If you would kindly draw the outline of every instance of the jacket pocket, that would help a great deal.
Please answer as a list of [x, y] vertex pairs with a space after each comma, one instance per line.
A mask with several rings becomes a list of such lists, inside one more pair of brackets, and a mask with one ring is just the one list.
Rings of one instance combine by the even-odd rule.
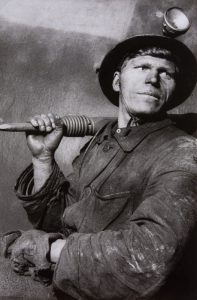
[[132, 213], [133, 207], [132, 200], [130, 196], [130, 190], [122, 193], [115, 193], [108, 195], [103, 195], [92, 189], [92, 195], [88, 198], [84, 199], [85, 214], [82, 219], [82, 223], [80, 223], [79, 232], [98, 232], [104, 230], [110, 227], [112, 229], [117, 227], [113, 226], [119, 226], [118, 229], [127, 227], [127, 223], [129, 222], [130, 216]]
[[131, 191], [127, 190], [127, 191], [116, 192], [108, 193], [102, 193], [98, 191], [100, 190], [95, 189], [95, 193], [96, 197], [104, 201], [107, 200], [111, 200], [120, 198], [120, 200], [123, 198], [128, 197], [132, 194]]

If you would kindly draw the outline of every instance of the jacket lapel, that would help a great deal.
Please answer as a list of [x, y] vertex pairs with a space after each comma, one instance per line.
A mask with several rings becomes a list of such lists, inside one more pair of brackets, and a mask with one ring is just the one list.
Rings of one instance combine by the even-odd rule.
[[114, 136], [120, 146], [123, 150], [123, 151], [128, 152], [132, 151], [135, 148], [150, 134], [161, 129], [169, 126], [173, 124], [173, 122], [171, 120], [167, 119], [164, 120], [155, 122], [145, 123], [141, 125], [138, 127], [132, 127], [130, 130], [129, 134], [125, 136], [121, 136], [116, 133]]

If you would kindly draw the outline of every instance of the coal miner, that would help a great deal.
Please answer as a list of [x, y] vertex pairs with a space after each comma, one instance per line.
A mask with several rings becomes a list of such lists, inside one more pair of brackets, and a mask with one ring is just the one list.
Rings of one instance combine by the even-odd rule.
[[105, 56], [98, 73], [102, 91], [111, 102], [119, 107], [117, 120], [113, 121], [104, 120], [98, 132], [82, 149], [79, 156], [73, 161], [73, 173], [65, 178], [54, 158], [54, 154], [63, 136], [61, 119], [53, 113], [36, 115], [29, 120], [33, 126], [41, 131], [38, 135], [27, 134], [27, 143], [32, 155], [32, 163], [20, 176], [16, 185], [16, 192], [26, 211], [29, 219], [35, 229], [20, 233], [7, 243], [4, 252], [11, 260], [13, 269], [21, 275], [30, 275], [43, 281], [50, 278], [56, 290], [73, 299], [96, 299], [100, 300], [129, 299], [146, 299], [153, 295], [162, 287], [181, 259], [183, 251], [197, 220], [197, 166], [196, 162], [197, 144], [195, 138], [178, 129], [165, 113], [186, 100], [192, 92], [196, 82], [196, 62], [190, 50], [180, 41], [162, 36], [148, 35], [138, 35], [120, 43]]

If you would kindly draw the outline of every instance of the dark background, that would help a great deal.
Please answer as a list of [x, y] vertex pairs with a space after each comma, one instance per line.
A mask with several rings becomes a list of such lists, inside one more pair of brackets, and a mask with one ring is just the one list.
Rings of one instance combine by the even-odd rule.
[[[188, 32], [179, 38], [189, 46], [197, 56], [196, 36], [197, 22], [196, 14], [197, 2], [190, 0], [165, 1], [151, 0], [79, 0], [75, 1], [67, 0], [45, 0], [41, 1], [19, 0], [4, 1], [0, 0], [0, 116], [7, 122], [25, 121], [28, 117], [41, 112], [47, 113], [51, 111], [62, 115], [79, 113], [91, 116], [116, 116], [117, 109], [102, 95], [95, 70], [99, 65], [107, 51], [120, 41], [135, 34], [148, 33], [154, 33], [161, 34], [161, 26], [163, 13], [169, 7], [178, 6], [183, 8], [191, 21], [192, 25]], [[14, 193], [14, 186], [16, 178], [31, 160], [30, 155], [26, 146], [25, 135], [21, 133], [8, 133], [0, 132], [0, 232], [17, 228], [27, 229], [31, 227], [22, 208]], [[70, 172], [72, 159], [78, 153], [81, 142], [81, 138], [64, 138], [56, 155], [57, 159], [65, 173]], [[187, 102], [169, 113], [174, 114], [187, 114], [186, 126], [195, 132], [197, 107], [195, 102], [196, 94], [196, 89]]]

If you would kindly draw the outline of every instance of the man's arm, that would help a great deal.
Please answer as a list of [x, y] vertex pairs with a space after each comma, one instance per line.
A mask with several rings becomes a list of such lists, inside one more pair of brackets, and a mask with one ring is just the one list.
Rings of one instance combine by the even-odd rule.
[[27, 136], [27, 143], [32, 155], [32, 165], [29, 167], [22, 173], [17, 182], [16, 187], [17, 196], [21, 199], [24, 207], [27, 212], [29, 220], [33, 224], [34, 228], [42, 229], [48, 231], [58, 231], [61, 225], [61, 218], [64, 208], [64, 201], [63, 197], [57, 197], [57, 193], [65, 179], [62, 173], [59, 169], [54, 160], [54, 154], [63, 136], [63, 131], [62, 124], [59, 118], [50, 113], [47, 115], [36, 115], [30, 119], [31, 124], [39, 131], [35, 135], [29, 134]]
[[39, 191], [44, 185], [51, 174], [53, 169], [53, 165], [54, 163], [52, 158], [49, 158], [45, 160], [35, 159], [37, 158], [32, 158], [32, 162], [34, 171], [34, 185], [33, 192], [35, 193]]
[[52, 172], [54, 160], [54, 154], [63, 136], [63, 125], [61, 120], [58, 116], [54, 116], [51, 112], [47, 115], [41, 114], [42, 115], [37, 115], [31, 118], [30, 122], [33, 126], [39, 130], [40, 134], [33, 135], [28, 133], [27, 138], [27, 144], [32, 155], [32, 160], [34, 171], [34, 193], [41, 189], [41, 188], [49, 177]]
[[[197, 181], [196, 174], [192, 174], [184, 171], [177, 171], [173, 172], [167, 172], [158, 174], [151, 179], [144, 195], [144, 200], [131, 217], [130, 222], [130, 227], [126, 230], [113, 231], [107, 230], [97, 233], [84, 234], [82, 233], [75, 233], [69, 236], [59, 247], [59, 252], [60, 256], [56, 265], [54, 277], [54, 283], [56, 287], [75, 298], [79, 297], [89, 299], [103, 299], [107, 300], [118, 299], [134, 299], [141, 297], [149, 296], [157, 291], [171, 271], [179, 259], [189, 235], [196, 221], [197, 213], [197, 205], [196, 201], [197, 187]], [[52, 243], [52, 249], [51, 258], [53, 259], [54, 251]]]
[[[59, 134], [61, 138], [61, 124], [56, 124], [57, 128], [48, 133], [44, 132], [38, 136], [28, 135], [28, 145], [32, 148], [31, 153], [33, 151], [32, 159], [33, 163], [25, 169], [18, 179], [16, 183], [15, 189], [17, 197], [21, 200], [23, 206], [27, 213], [29, 221], [31, 222], [34, 228], [43, 230], [47, 232], [54, 232], [63, 230], [61, 220], [65, 207], [71, 205], [76, 201], [76, 197], [69, 188], [70, 184], [75, 185], [76, 189], [78, 185], [77, 185], [79, 173], [79, 168], [81, 164], [82, 155], [77, 156], [73, 163], [73, 173], [66, 178], [54, 159], [54, 146], [49, 156], [48, 149], [44, 154], [41, 150], [42, 157], [37, 155], [43, 147], [43, 140], [48, 136], [53, 138], [53, 134], [58, 136], [58, 142], [56, 146], [59, 142]], [[85, 150], [88, 142], [79, 153], [82, 154]], [[32, 119], [32, 125], [36, 125]]]

